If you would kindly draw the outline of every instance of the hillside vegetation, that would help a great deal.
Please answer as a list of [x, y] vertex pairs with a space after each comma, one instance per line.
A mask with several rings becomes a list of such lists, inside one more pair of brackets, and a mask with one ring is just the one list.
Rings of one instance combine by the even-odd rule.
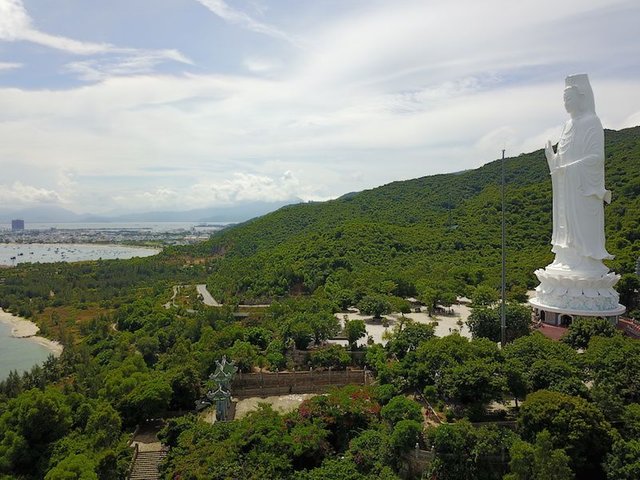
[[[496, 343], [497, 310], [486, 307], [495, 300], [499, 271], [499, 162], [472, 171], [396, 183], [329, 202], [289, 207], [221, 233], [198, 247], [169, 248], [156, 257], [64, 264], [24, 264], [0, 271], [0, 307], [33, 318], [47, 336], [61, 340], [65, 351], [21, 375], [14, 371], [0, 383], [0, 478], [27, 480], [87, 479], [112, 480], [126, 478], [133, 452], [129, 446], [135, 426], [148, 419], [168, 419], [160, 439], [170, 449], [160, 478], [228, 478], [306, 480], [345, 478], [356, 480], [430, 478], [441, 480], [568, 479], [627, 480], [640, 479], [640, 342], [620, 335], [605, 319], [575, 320], [562, 343], [530, 331], [527, 307], [507, 304], [507, 346], [499, 349]], [[267, 369], [275, 372], [310, 367], [293, 359], [296, 351], [307, 350], [313, 370], [366, 366], [376, 380], [376, 386], [347, 386], [307, 400], [292, 412], [283, 415], [263, 406], [240, 421], [208, 423], [195, 415], [175, 416], [177, 412], [190, 412], [212, 384], [206, 381], [225, 355], [244, 372]], [[549, 261], [550, 207], [549, 178], [541, 151], [508, 160], [509, 281], [513, 293], [535, 284], [531, 271]], [[326, 342], [341, 330], [336, 310], [355, 301], [365, 313], [380, 317], [392, 309], [408, 312], [408, 302], [396, 297], [417, 293], [428, 304], [453, 302], [452, 293], [473, 293], [474, 308], [469, 321], [472, 340], [455, 333], [437, 338], [434, 326], [397, 318], [385, 345], [366, 343], [357, 356]], [[614, 192], [614, 203], [606, 208], [609, 249], [619, 257], [610, 265], [620, 272], [631, 272], [639, 252], [640, 128], [607, 133], [608, 185]], [[215, 294], [226, 301], [267, 299], [294, 294], [265, 308], [247, 309], [239, 316], [232, 305], [210, 308], [197, 299], [195, 285], [208, 277]], [[343, 331], [352, 349], [367, 332], [363, 320], [351, 320]], [[426, 398], [446, 424], [425, 423], [421, 410]], [[417, 446], [431, 457], [422, 473], [410, 471]], [[638, 289], [637, 276], [626, 273], [618, 291]], [[488, 422], [477, 429], [469, 420]]]
[[[290, 294], [311, 293], [323, 286], [330, 295], [357, 301], [366, 294], [377, 293], [401, 296], [421, 294], [426, 288], [468, 295], [479, 284], [498, 288], [500, 275], [500, 161], [495, 161], [474, 170], [426, 177], [393, 183], [326, 202], [293, 205], [219, 233], [197, 248], [197, 254], [211, 257], [211, 272], [208, 284], [215, 296], [225, 301], [261, 301]], [[551, 262], [550, 244], [552, 207], [551, 182], [543, 150], [506, 159], [507, 285], [512, 290], [532, 289], [537, 283], [533, 271]], [[608, 264], [618, 273], [632, 273], [640, 252], [640, 126], [620, 131], [606, 130], [606, 186], [613, 191], [613, 202], [605, 207], [607, 247], [617, 258]]]

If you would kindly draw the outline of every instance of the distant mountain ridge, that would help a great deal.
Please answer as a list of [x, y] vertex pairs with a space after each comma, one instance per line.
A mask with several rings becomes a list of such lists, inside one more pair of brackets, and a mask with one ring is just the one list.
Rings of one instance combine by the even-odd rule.
[[99, 223], [103, 222], [110, 223], [133, 222], [242, 222], [266, 214], [284, 206], [294, 203], [301, 203], [300, 199], [294, 198], [289, 200], [276, 202], [246, 202], [241, 204], [222, 207], [212, 207], [195, 209], [183, 211], [167, 211], [147, 212], [108, 216], [88, 214], [79, 214], [58, 206], [47, 205], [27, 208], [16, 210], [0, 209], [0, 223], [8, 223], [14, 219], [21, 219], [25, 220], [27, 228], [29, 223]]
[[17, 210], [0, 209], [0, 223], [7, 223], [14, 219], [23, 219], [27, 223], [44, 223], [48, 222], [57, 223], [65, 223], [82, 222], [84, 216], [61, 207], [48, 205], [30, 207]]

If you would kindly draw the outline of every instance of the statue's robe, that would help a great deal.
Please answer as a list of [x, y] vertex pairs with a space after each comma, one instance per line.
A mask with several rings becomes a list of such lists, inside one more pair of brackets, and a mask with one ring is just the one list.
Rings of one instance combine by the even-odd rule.
[[604, 186], [604, 132], [599, 118], [594, 114], [587, 114], [578, 118], [569, 120], [564, 126], [558, 146], [558, 152], [551, 170], [553, 193], [553, 220], [552, 251], [556, 254], [565, 249], [582, 257], [588, 257], [599, 260], [614, 258], [606, 251], [604, 231], [604, 201], [610, 202], [611, 194]]

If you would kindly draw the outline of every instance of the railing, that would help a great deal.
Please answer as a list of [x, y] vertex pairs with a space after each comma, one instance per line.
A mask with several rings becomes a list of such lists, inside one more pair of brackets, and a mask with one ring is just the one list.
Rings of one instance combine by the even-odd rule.
[[418, 401], [422, 403], [426, 406], [427, 410], [427, 415], [435, 420], [439, 424], [443, 423], [442, 422], [439, 416], [433, 407], [430, 403], [426, 398], [422, 392], [416, 390], [414, 395]]
[[140, 429], [140, 424], [138, 424], [134, 430], [128, 443], [129, 446], [131, 446], [134, 440]]
[[130, 465], [127, 472], [126, 478], [129, 480], [133, 472], [135, 465], [139, 452], [139, 447], [137, 443], [134, 446], [134, 451]]

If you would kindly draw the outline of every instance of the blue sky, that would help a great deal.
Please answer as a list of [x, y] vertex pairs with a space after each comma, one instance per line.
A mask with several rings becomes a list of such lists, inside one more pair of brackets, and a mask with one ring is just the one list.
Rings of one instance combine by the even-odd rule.
[[590, 74], [598, 112], [605, 127], [616, 129], [640, 124], [640, 3], [635, 0], [483, 0], [390, 0], [109, 0], [0, 0], [0, 208], [18, 208], [40, 204], [57, 204], [78, 212], [103, 213], [197, 208], [257, 200], [320, 200], [398, 180], [477, 167], [498, 157], [503, 146], [510, 156], [540, 148], [548, 138], [556, 140], [566, 116], [561, 102], [564, 76], [584, 72]]

